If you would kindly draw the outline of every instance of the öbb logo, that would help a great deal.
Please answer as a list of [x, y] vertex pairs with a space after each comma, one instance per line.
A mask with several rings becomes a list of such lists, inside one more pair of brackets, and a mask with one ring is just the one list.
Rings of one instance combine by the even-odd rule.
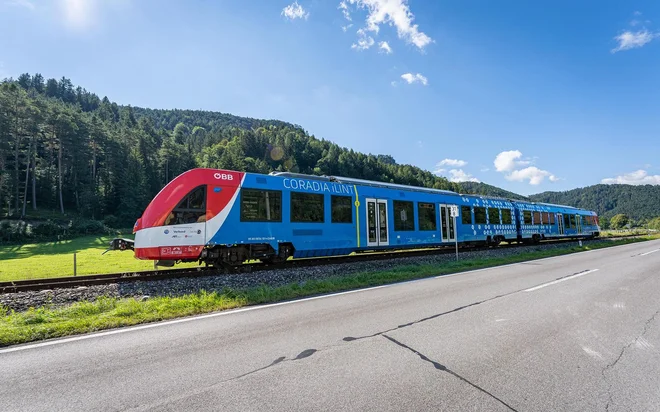
[[222, 180], [233, 180], [234, 178], [232, 174], [220, 173], [215, 173], [214, 176], [215, 179]]

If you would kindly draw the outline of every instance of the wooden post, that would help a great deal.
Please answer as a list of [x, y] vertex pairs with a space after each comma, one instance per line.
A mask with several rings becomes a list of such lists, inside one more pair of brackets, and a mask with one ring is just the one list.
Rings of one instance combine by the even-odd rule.
[[77, 256], [76, 252], [74, 252], [73, 257], [73, 275], [74, 277], [77, 276]]

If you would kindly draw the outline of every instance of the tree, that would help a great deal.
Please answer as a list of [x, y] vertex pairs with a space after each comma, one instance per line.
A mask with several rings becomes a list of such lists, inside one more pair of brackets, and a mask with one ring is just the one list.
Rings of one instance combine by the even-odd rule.
[[28, 73], [24, 73], [20, 75], [19, 76], [17, 80], [18, 85], [22, 87], [24, 90], [28, 90], [30, 87], [32, 83], [31, 77]]
[[31, 87], [34, 88], [37, 93], [44, 93], [45, 87], [44, 80], [43, 76], [39, 73], [36, 73], [32, 78]]
[[629, 219], [626, 215], [622, 214], [617, 214], [610, 219], [610, 226], [614, 229], [621, 229], [625, 227], [628, 223]]
[[51, 97], [59, 97], [59, 86], [56, 79], [51, 78], [47, 80], [46, 85], [46, 91], [45, 89], [46, 96]]

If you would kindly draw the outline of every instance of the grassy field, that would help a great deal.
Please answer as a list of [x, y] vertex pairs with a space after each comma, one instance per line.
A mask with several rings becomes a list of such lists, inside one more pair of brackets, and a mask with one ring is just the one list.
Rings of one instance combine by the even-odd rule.
[[378, 285], [513, 263], [654, 239], [659, 236], [618, 240], [610, 243], [579, 247], [575, 246], [558, 249], [529, 251], [510, 257], [467, 260], [441, 264], [414, 265], [395, 267], [386, 271], [360, 273], [347, 276], [338, 276], [321, 280], [311, 280], [302, 284], [294, 283], [279, 287], [264, 286], [255, 288], [208, 293], [203, 291], [193, 294], [177, 297], [158, 297], [145, 300], [105, 298], [92, 302], [80, 302], [64, 308], [54, 309], [45, 308], [31, 309], [25, 312], [11, 312], [0, 308], [0, 346], [32, 341], [168, 319], [234, 308], [249, 305], [273, 302], [326, 293]]
[[[145, 270], [153, 269], [153, 262], [135, 259], [132, 251], [112, 251], [101, 255], [107, 248], [112, 237], [89, 236], [63, 241], [22, 245], [0, 246], [0, 281], [5, 281], [65, 276], [73, 276], [73, 253], [76, 252], [77, 270], [77, 275]], [[197, 266], [193, 264], [180, 265], [178, 267]], [[126, 238], [132, 238], [132, 235], [121, 235]]]

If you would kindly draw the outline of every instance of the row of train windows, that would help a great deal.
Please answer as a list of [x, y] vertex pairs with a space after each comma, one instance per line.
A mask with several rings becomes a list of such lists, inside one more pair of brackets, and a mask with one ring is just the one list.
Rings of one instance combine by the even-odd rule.
[[[266, 221], [277, 222], [282, 222], [282, 193], [278, 191], [265, 190], [243, 189], [241, 193], [241, 221], [248, 222], [262, 222]], [[324, 195], [307, 193], [291, 192], [290, 196], [291, 210], [290, 221], [296, 223], [323, 223], [325, 219], [325, 208]], [[331, 195], [331, 223], [352, 223], [352, 198], [348, 196]]]
[[[506, 209], [479, 207], [461, 206], [461, 224], [513, 224], [513, 219], [511, 209]], [[474, 209], [474, 220], [472, 217], [472, 209]], [[500, 218], [500, 209], [501, 211], [501, 221]]]
[[[281, 199], [281, 191], [243, 189], [241, 193], [241, 221], [261, 222], [265, 221], [282, 222]], [[325, 208], [324, 195], [298, 192], [290, 192], [291, 210], [290, 221], [296, 223], [323, 223], [325, 219]], [[461, 206], [461, 224], [513, 224], [513, 217], [511, 209]], [[415, 231], [415, 223], [414, 203], [410, 201], [394, 201], [393, 202], [394, 224], [394, 231]], [[352, 198], [348, 196], [331, 195], [331, 223], [353, 223]], [[437, 227], [436, 205], [432, 203], [417, 202], [417, 222], [420, 231], [435, 231]], [[528, 225], [537, 224], [547, 224], [554, 225], [556, 222], [554, 213], [523, 211], [523, 223]], [[575, 215], [564, 215], [565, 227], [570, 228], [576, 227]], [[585, 224], [595, 225], [595, 218], [591, 216], [583, 216]], [[471, 216], [474, 209], [474, 218]]]
[[[474, 223], [472, 216], [472, 207], [468, 206], [461, 206], [461, 223], [466, 224], [487, 224], [487, 217], [490, 224], [513, 224], [512, 210], [508, 209], [478, 207], [474, 207]], [[412, 201], [393, 201], [394, 223], [394, 231], [410, 231], [414, 230], [414, 206]], [[433, 231], [437, 229], [436, 209], [436, 205], [432, 203], [427, 203], [417, 202], [417, 212], [418, 226], [420, 231]], [[448, 209], [442, 208], [441, 213], [441, 219], [449, 218], [449, 213]], [[448, 216], [442, 216], [444, 212]], [[500, 209], [501, 211], [501, 221], [500, 218]]]
[[536, 224], [547, 224], [554, 225], [556, 222], [554, 213], [543, 212], [539, 212], [523, 211], [523, 224], [529, 225]]
[[[523, 211], [523, 223], [528, 225], [537, 224], [546, 224], [555, 225], [555, 213]], [[563, 215], [564, 227], [569, 228], [573, 228], [577, 227], [577, 219], [579, 215], [572, 215], [567, 214]], [[581, 216], [583, 225], [596, 225], [596, 220], [594, 216]]]

